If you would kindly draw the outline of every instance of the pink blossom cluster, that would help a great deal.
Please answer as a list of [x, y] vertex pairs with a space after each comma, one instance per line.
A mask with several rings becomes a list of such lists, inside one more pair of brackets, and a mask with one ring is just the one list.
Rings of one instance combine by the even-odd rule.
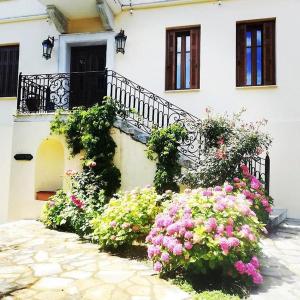
[[[185, 201], [182, 198], [181, 201], [174, 202], [169, 208], [167, 213], [158, 215], [154, 226], [146, 238], [146, 242], [150, 244], [148, 247], [148, 258], [156, 261], [154, 265], [154, 269], [159, 272], [163, 269], [163, 264], [169, 264], [170, 256], [181, 257], [193, 248], [193, 229], [195, 226], [195, 222], [192, 217], [192, 211]], [[179, 217], [178, 211], [183, 214]]]
[[[245, 165], [241, 165], [242, 175], [243, 173], [244, 179], [244, 180], [242, 180], [238, 178], [234, 178], [234, 187], [240, 190], [251, 204], [253, 204], [255, 200], [256, 200], [260, 201], [266, 212], [270, 213], [272, 212], [272, 208], [262, 188], [263, 188], [262, 184], [255, 176], [251, 175], [249, 170], [247, 166]], [[248, 183], [249, 181], [249, 186], [247, 189], [247, 183], [244, 181], [245, 179]]]
[[247, 275], [251, 277], [254, 284], [262, 284], [263, 282], [263, 278], [259, 271], [260, 264], [258, 258], [255, 256], [254, 255], [249, 263], [245, 263], [240, 260], [240, 261], [235, 262], [234, 266], [240, 275]]
[[[166, 207], [163, 213], [159, 214], [156, 218], [155, 223], [145, 240], [148, 245], [148, 258], [153, 261], [155, 271], [160, 272], [165, 269], [172, 268], [177, 264], [181, 266], [188, 266], [191, 260], [199, 259], [198, 251], [207, 251], [208, 257], [215, 255], [223, 255], [229, 259], [233, 256], [237, 256], [253, 243], [257, 243], [257, 232], [246, 222], [255, 219], [255, 214], [250, 208], [251, 203], [247, 200], [245, 195], [241, 193], [234, 193], [234, 185], [226, 184], [222, 187], [218, 186], [213, 188], [190, 190], [186, 190], [184, 194], [174, 194], [171, 202]], [[257, 267], [255, 273], [250, 265], [244, 270], [245, 274], [251, 273], [254, 282], [260, 282], [259, 264], [254, 257], [250, 264]], [[235, 179], [235, 183], [239, 183], [240, 180]], [[220, 251], [215, 251], [217, 246]], [[240, 262], [236, 265], [240, 267]], [[235, 264], [232, 268], [236, 268]]]
[[70, 200], [71, 198], [71, 200], [74, 204], [75, 206], [81, 209], [85, 206], [85, 204], [82, 200], [78, 199], [75, 195], [71, 195]]

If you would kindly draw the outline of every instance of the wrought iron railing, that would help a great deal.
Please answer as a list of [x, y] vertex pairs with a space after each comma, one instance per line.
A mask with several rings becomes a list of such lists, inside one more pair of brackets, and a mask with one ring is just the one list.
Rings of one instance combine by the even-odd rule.
[[[205, 141], [198, 130], [201, 125], [201, 120], [192, 114], [173, 104], [114, 71], [110, 70], [104, 71], [49, 74], [33, 75], [24, 75], [20, 74], [19, 78], [18, 97], [18, 111], [21, 113], [43, 113], [52, 112], [58, 109], [69, 110], [81, 103], [85, 103], [86, 106], [90, 106], [96, 103], [101, 103], [103, 96], [108, 96], [118, 103], [119, 106], [126, 111], [125, 117], [128, 122], [145, 132], [150, 133], [153, 127], [163, 128], [174, 123], [179, 123], [188, 131], [188, 138], [180, 144], [180, 152], [192, 162], [196, 166], [200, 164], [201, 155], [205, 148]], [[269, 190], [270, 161], [268, 155], [266, 158], [258, 157], [252, 161], [246, 161], [252, 174], [264, 182], [267, 190]], [[83, 98], [80, 103], [78, 97]], [[82, 89], [86, 90], [82, 93]], [[89, 93], [92, 89], [93, 93]], [[85, 101], [88, 97], [89, 101]]]

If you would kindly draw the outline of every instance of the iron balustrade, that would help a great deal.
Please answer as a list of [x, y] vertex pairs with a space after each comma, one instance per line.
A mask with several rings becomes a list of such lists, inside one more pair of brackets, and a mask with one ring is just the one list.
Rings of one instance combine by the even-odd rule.
[[[53, 112], [58, 109], [69, 110], [73, 109], [72, 99], [74, 91], [78, 90], [78, 86], [73, 86], [82, 79], [84, 83], [96, 77], [98, 81], [102, 81], [105, 91], [100, 95], [106, 95], [116, 102], [121, 109], [126, 112], [124, 117], [127, 122], [149, 134], [154, 127], [164, 128], [173, 123], [179, 123], [188, 131], [188, 138], [182, 142], [179, 148], [180, 152], [193, 163], [195, 167], [200, 164], [201, 156], [205, 148], [205, 140], [198, 130], [201, 125], [201, 120], [192, 114], [146, 89], [138, 84], [112, 70], [101, 71], [66, 73], [29, 75], [19, 74], [18, 99], [18, 112], [23, 114], [26, 113], [46, 113]], [[252, 175], [264, 182], [266, 190], [269, 191], [270, 171], [270, 159], [267, 154], [266, 158], [258, 157], [253, 160], [245, 160]], [[102, 97], [100, 97], [93, 102], [89, 101], [87, 106], [102, 102]], [[86, 89], [92, 89], [89, 84]], [[82, 98], [86, 94], [81, 93]], [[76, 77], [76, 81], [71, 80]]]

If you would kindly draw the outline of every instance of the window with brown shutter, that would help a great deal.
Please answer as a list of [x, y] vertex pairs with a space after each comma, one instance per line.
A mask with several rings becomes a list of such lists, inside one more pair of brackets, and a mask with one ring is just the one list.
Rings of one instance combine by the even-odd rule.
[[196, 89], [200, 87], [200, 26], [195, 27], [188, 27], [172, 29], [168, 29], [166, 35], [166, 90], [173, 90]]
[[17, 96], [18, 69], [19, 61], [19, 45], [13, 45], [11, 46], [0, 46], [0, 97], [12, 97]]
[[236, 39], [236, 68], [237, 86], [251, 86], [276, 85], [276, 70], [275, 47], [275, 20], [263, 20], [261, 21], [254, 21], [240, 22], [237, 24]]

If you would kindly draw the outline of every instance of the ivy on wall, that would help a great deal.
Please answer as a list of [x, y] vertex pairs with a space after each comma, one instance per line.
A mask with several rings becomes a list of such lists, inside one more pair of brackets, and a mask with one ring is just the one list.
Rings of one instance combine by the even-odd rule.
[[54, 119], [51, 123], [51, 133], [65, 136], [67, 144], [72, 156], [79, 154], [83, 149], [84, 155], [84, 160], [82, 178], [100, 190], [104, 190], [106, 196], [110, 196], [115, 193], [120, 186], [120, 170], [114, 165], [113, 160], [115, 153], [116, 145], [110, 134], [110, 131], [116, 118], [118, 108], [110, 99], [106, 99], [101, 106], [97, 104], [90, 108], [76, 108], [64, 119], [61, 111], [57, 112]]
[[175, 179], [181, 175], [181, 167], [179, 163], [179, 152], [178, 147], [181, 141], [187, 138], [187, 132], [185, 128], [178, 124], [174, 124], [162, 129], [153, 129], [147, 144], [147, 157], [152, 160], [157, 160], [157, 165], [156, 163], [157, 168], [154, 180], [154, 184], [156, 189], [158, 193], [162, 194], [167, 190], [171, 190], [177, 192], [179, 191], [179, 187], [175, 181]]

